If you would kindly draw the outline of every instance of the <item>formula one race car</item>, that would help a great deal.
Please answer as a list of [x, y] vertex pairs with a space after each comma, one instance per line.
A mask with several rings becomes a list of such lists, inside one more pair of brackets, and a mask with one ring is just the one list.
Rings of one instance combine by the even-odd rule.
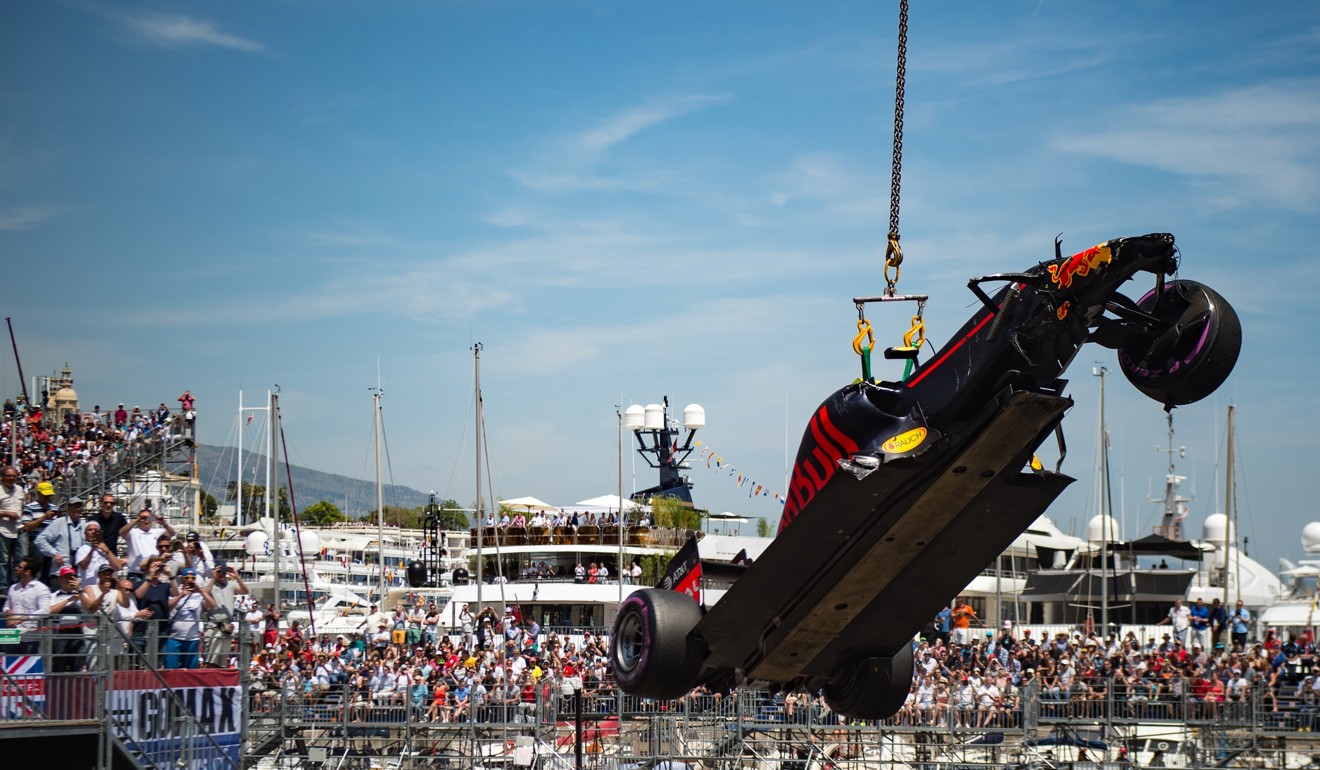
[[[1073, 479], [1042, 467], [1034, 455], [1071, 405], [1061, 376], [1085, 341], [1116, 349], [1119, 368], [1140, 391], [1169, 408], [1203, 399], [1223, 383], [1235, 364], [1241, 344], [1240, 322], [1230, 305], [1207, 285], [1165, 278], [1179, 267], [1173, 235], [1153, 234], [1116, 239], [1066, 258], [1057, 256], [1024, 272], [986, 276], [968, 282], [983, 304], [948, 343], [902, 382], [857, 381], [831, 395], [812, 416], [800, 445], [777, 537], [712, 607], [702, 607], [686, 594], [664, 588], [641, 589], [627, 598], [618, 611], [611, 641], [612, 664], [618, 683], [627, 693], [661, 699], [677, 698], [697, 685], [820, 692], [834, 712], [856, 718], [884, 718], [898, 711], [911, 687], [914, 635], [1051, 504]], [[1153, 287], [1135, 302], [1116, 290], [1140, 271], [1153, 274]], [[991, 298], [980, 285], [991, 280], [1008, 282]]]

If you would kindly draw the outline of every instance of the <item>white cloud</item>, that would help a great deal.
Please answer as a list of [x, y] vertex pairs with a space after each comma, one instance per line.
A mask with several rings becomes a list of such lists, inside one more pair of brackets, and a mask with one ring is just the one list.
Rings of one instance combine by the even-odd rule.
[[169, 48], [202, 47], [212, 46], [253, 53], [259, 53], [265, 50], [265, 46], [255, 41], [222, 31], [213, 22], [174, 14], [145, 14], [136, 16], [123, 15], [119, 18], [125, 26], [142, 40], [161, 47]]
[[1094, 131], [1056, 138], [1052, 144], [1062, 151], [1094, 155], [1137, 166], [1143, 166], [1221, 185], [1214, 197], [1223, 205], [1274, 205], [1308, 212], [1320, 206], [1320, 87], [1312, 81], [1256, 86], [1207, 96], [1161, 100], [1102, 113], [1109, 124]]
[[641, 131], [701, 109], [709, 105], [727, 101], [728, 95], [679, 94], [658, 99], [651, 103], [631, 108], [573, 137], [573, 144], [582, 151], [593, 155], [605, 152], [615, 145], [625, 141]]
[[655, 189], [665, 174], [662, 169], [647, 166], [644, 172], [615, 176], [599, 173], [598, 169], [606, 162], [611, 150], [647, 130], [731, 98], [728, 94], [676, 94], [657, 98], [614, 114], [586, 129], [553, 142], [546, 148], [542, 159], [533, 162], [526, 168], [515, 168], [510, 171], [511, 177], [528, 189], [553, 192]]
[[13, 231], [20, 231], [32, 228], [59, 214], [63, 210], [57, 207], [35, 205], [18, 207], [0, 211], [0, 230]]

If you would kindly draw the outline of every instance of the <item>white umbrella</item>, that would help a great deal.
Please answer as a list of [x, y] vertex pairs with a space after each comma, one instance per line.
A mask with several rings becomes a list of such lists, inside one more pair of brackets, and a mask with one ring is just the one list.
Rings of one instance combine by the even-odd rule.
[[534, 497], [522, 497], [500, 501], [499, 505], [514, 508], [525, 509], [529, 511], [534, 510], [550, 511], [559, 510], [554, 506], [549, 504]]
[[[578, 507], [589, 508], [602, 508], [615, 510], [619, 510], [622, 506], [619, 496], [610, 494], [579, 501], [572, 506], [574, 508]], [[637, 504], [627, 501], [629, 506], [634, 506]]]

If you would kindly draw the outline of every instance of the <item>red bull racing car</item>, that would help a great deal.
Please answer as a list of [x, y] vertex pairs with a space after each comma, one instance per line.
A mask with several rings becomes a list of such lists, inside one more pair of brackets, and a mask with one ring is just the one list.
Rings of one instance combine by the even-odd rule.
[[[1034, 461], [1036, 449], [1056, 431], [1064, 455], [1060, 422], [1073, 401], [1064, 394], [1063, 373], [1085, 342], [1116, 349], [1119, 368], [1139, 391], [1170, 408], [1204, 398], [1226, 381], [1242, 344], [1239, 320], [1230, 305], [1212, 289], [1195, 281], [1169, 279], [1180, 263], [1172, 234], [1118, 238], [1069, 257], [1057, 256], [1023, 272], [987, 276], [968, 283], [982, 304], [951, 340], [901, 382], [858, 381], [832, 394], [814, 413], [801, 440], [777, 537], [717, 602], [706, 608], [669, 586], [636, 591], [618, 611], [611, 641], [612, 666], [621, 689], [632, 694], [661, 699], [677, 698], [698, 684], [821, 692], [834, 712], [856, 718], [883, 718], [897, 712], [909, 691], [913, 664], [911, 640], [919, 630], [1054, 501], [1073, 479]], [[1140, 273], [1151, 280], [1136, 302], [1117, 290]], [[670, 584], [687, 568], [681, 557], [671, 564]], [[982, 284], [1004, 283], [992, 296]]]

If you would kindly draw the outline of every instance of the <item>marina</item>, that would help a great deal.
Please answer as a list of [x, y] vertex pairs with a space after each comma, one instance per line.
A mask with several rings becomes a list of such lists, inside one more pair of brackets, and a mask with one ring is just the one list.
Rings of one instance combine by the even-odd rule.
[[[220, 668], [168, 669], [153, 626], [141, 641], [97, 617], [72, 618], [28, 636], [30, 655], [7, 658], [0, 700], [0, 736], [17, 746], [63, 734], [69, 751], [135, 767], [278, 768], [645, 768], [1305, 767], [1318, 752], [1309, 669], [1284, 663], [1279, 678], [1250, 676], [1242, 665], [1221, 667], [1218, 690], [1196, 669], [1172, 665], [1155, 679], [1139, 661], [1176, 661], [1164, 645], [1171, 627], [1119, 621], [1114, 641], [1037, 601], [1029, 588], [1060, 555], [1093, 553], [1098, 538], [1069, 536], [1043, 516], [961, 593], [988, 621], [961, 653], [929, 628], [916, 649], [919, 676], [907, 702], [892, 719], [862, 720], [836, 715], [819, 695], [697, 689], [672, 702], [631, 697], [614, 686], [605, 655], [620, 599], [656, 579], [655, 571], [690, 533], [654, 525], [645, 506], [622, 505], [618, 496], [559, 507], [528, 499], [500, 507], [482, 533], [485, 549], [475, 550], [476, 530], [427, 531], [355, 525], [289, 528], [273, 539], [274, 519], [259, 516], [247, 528], [179, 521], [202, 531], [216, 562], [237, 565], [252, 591], [274, 586], [272, 542], [281, 543], [282, 583], [313, 588], [311, 614], [304, 593], [279, 594], [287, 607], [270, 642], [260, 612], [236, 617], [235, 641]], [[193, 481], [132, 460], [122, 475], [107, 465], [98, 480], [138, 506], [150, 500], [173, 518], [183, 518]], [[770, 539], [699, 532], [701, 559], [712, 566], [758, 555]], [[1268, 606], [1251, 641], [1305, 631], [1312, 623]], [[585, 513], [594, 504], [605, 519], [623, 506], [636, 523], [623, 527], [571, 525], [570, 511]], [[1290, 571], [1295, 607], [1305, 606], [1315, 583], [1306, 560]], [[1222, 569], [1212, 520], [1194, 561]], [[518, 506], [537, 505], [552, 525], [518, 528]], [[1137, 662], [1145, 674], [1117, 676], [1102, 663], [1115, 656]], [[65, 623], [81, 626], [84, 648], [71, 655], [60, 637]], [[717, 568], [707, 577], [707, 601], [717, 601], [723, 589]], [[1178, 584], [1194, 599], [1200, 565]], [[578, 564], [607, 567], [594, 578]], [[385, 564], [385, 602], [377, 593]], [[445, 560], [427, 548], [442, 542]], [[1093, 601], [1076, 591], [1068, 602]], [[1073, 677], [1059, 664], [1072, 658]]]
[[1304, 487], [1314, 467], [1316, 351], [1309, 251], [1320, 201], [1320, 5], [1280, 4], [865, 3], [172, 3], [0, 3], [7, 79], [0, 93], [0, 222], [12, 364], [0, 368], [0, 748], [9, 764], [95, 770], [1121, 770], [1133, 768], [1320, 769], [1320, 520]]

